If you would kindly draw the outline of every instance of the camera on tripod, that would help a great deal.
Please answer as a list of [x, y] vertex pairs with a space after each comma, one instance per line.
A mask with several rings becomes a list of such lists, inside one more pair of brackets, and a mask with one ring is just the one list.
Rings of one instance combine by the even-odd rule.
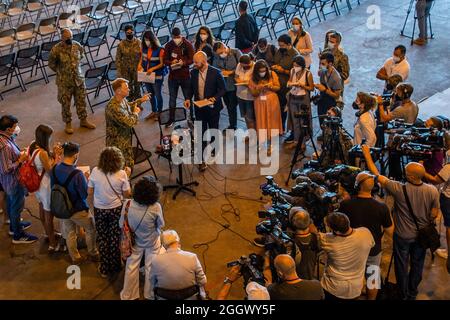
[[341, 128], [342, 122], [343, 122], [341, 117], [333, 116], [324, 116], [323, 119], [324, 119], [322, 124], [333, 129], [338, 129], [340, 126]]
[[244, 281], [244, 289], [250, 281], [256, 282], [262, 285], [265, 285], [265, 281], [264, 276], [262, 270], [263, 270], [264, 260], [262, 256], [253, 253], [248, 256], [242, 255], [238, 260], [227, 263], [227, 267], [230, 268], [234, 266], [240, 266], [240, 273], [242, 274]]
[[259, 217], [265, 219], [256, 225], [256, 234], [264, 236], [265, 242], [264, 246], [265, 250], [272, 251], [276, 257], [276, 255], [286, 253], [288, 244], [293, 241], [283, 230], [287, 229], [287, 222], [285, 227], [278, 217], [278, 213], [273, 210], [269, 210], [266, 212], [262, 211], [258, 213]]

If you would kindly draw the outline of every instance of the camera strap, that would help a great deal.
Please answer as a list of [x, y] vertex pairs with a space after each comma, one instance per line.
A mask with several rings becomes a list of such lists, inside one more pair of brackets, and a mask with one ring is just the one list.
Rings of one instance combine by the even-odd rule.
[[409, 212], [413, 219], [417, 229], [418, 232], [419, 230], [419, 226], [417, 220], [417, 219], [412, 208], [408, 194], [406, 188], [406, 184], [403, 184], [402, 187], [403, 192]]

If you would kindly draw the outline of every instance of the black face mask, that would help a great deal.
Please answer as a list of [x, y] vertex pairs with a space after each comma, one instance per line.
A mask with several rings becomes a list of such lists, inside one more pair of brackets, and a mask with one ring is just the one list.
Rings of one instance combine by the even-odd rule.
[[128, 40], [132, 40], [134, 38], [134, 34], [126, 34], [127, 41]]
[[70, 39], [66, 39], [65, 42], [67, 45], [72, 45], [73, 42], [71, 38]]
[[402, 97], [397, 94], [395, 94], [394, 99], [397, 101], [402, 101], [403, 99], [403, 97]]
[[287, 53], [287, 49], [285, 48], [281, 48], [279, 49], [280, 53], [284, 54]]
[[386, 90], [391, 91], [394, 89], [394, 86], [390, 84], [387, 84], [386, 86]]
[[355, 102], [353, 102], [352, 105], [353, 109], [358, 110], [359, 110], [359, 107], [357, 103]]

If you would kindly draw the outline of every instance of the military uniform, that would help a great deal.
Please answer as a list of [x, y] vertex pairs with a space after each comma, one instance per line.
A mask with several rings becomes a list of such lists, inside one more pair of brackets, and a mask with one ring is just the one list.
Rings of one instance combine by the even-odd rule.
[[340, 49], [337, 49], [334, 53], [331, 49], [327, 49], [322, 53], [329, 53], [333, 54], [334, 58], [334, 63], [333, 65], [340, 75], [342, 79], [342, 81], [346, 81], [349, 78], [350, 74], [350, 68], [348, 56]]
[[121, 103], [117, 101], [116, 97], [112, 97], [105, 109], [106, 127], [106, 146], [115, 146], [121, 150], [125, 159], [125, 165], [131, 168], [133, 167], [134, 163], [132, 147], [132, 129], [138, 122], [138, 115], [134, 113], [139, 104], [137, 101], [129, 103], [125, 98]]
[[86, 105], [86, 94], [84, 78], [81, 68], [81, 61], [84, 56], [84, 51], [82, 46], [78, 42], [74, 41], [71, 45], [67, 45], [65, 42], [61, 42], [55, 45], [50, 52], [48, 65], [56, 74], [56, 82], [58, 90], [58, 101], [62, 107], [62, 118], [65, 123], [70, 123], [72, 118], [70, 109], [72, 97], [74, 98], [77, 113], [79, 120], [84, 120], [87, 118]]
[[130, 41], [126, 39], [121, 41], [118, 46], [116, 56], [117, 78], [123, 78], [129, 81], [129, 86], [130, 90], [129, 99], [133, 101], [141, 97], [140, 86], [137, 80], [137, 74], [138, 66], [140, 61], [141, 47], [141, 41], [135, 37], [134, 39]]

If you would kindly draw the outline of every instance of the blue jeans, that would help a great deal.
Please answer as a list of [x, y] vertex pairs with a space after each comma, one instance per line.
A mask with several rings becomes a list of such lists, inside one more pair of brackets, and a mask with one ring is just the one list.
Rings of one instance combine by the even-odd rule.
[[159, 79], [161, 80], [156, 80], [154, 84], [149, 83], [145, 83], [145, 86], [147, 90], [147, 92], [151, 93], [151, 100], [150, 100], [153, 112], [161, 112], [163, 109], [163, 100], [162, 93], [163, 79]]
[[19, 239], [23, 233], [22, 227], [20, 226], [21, 214], [24, 208], [26, 189], [19, 184], [18, 183], [12, 192], [7, 194], [7, 209], [10, 221], [10, 229], [14, 234], [13, 236], [15, 240]]
[[[393, 239], [394, 243], [393, 247], [394, 255], [394, 261], [397, 284], [402, 294], [403, 299], [414, 300], [418, 293], [418, 287], [422, 279], [422, 275], [426, 253], [426, 250], [420, 246], [416, 239], [408, 240], [401, 238], [395, 233]], [[409, 272], [407, 271], [409, 266]]]

